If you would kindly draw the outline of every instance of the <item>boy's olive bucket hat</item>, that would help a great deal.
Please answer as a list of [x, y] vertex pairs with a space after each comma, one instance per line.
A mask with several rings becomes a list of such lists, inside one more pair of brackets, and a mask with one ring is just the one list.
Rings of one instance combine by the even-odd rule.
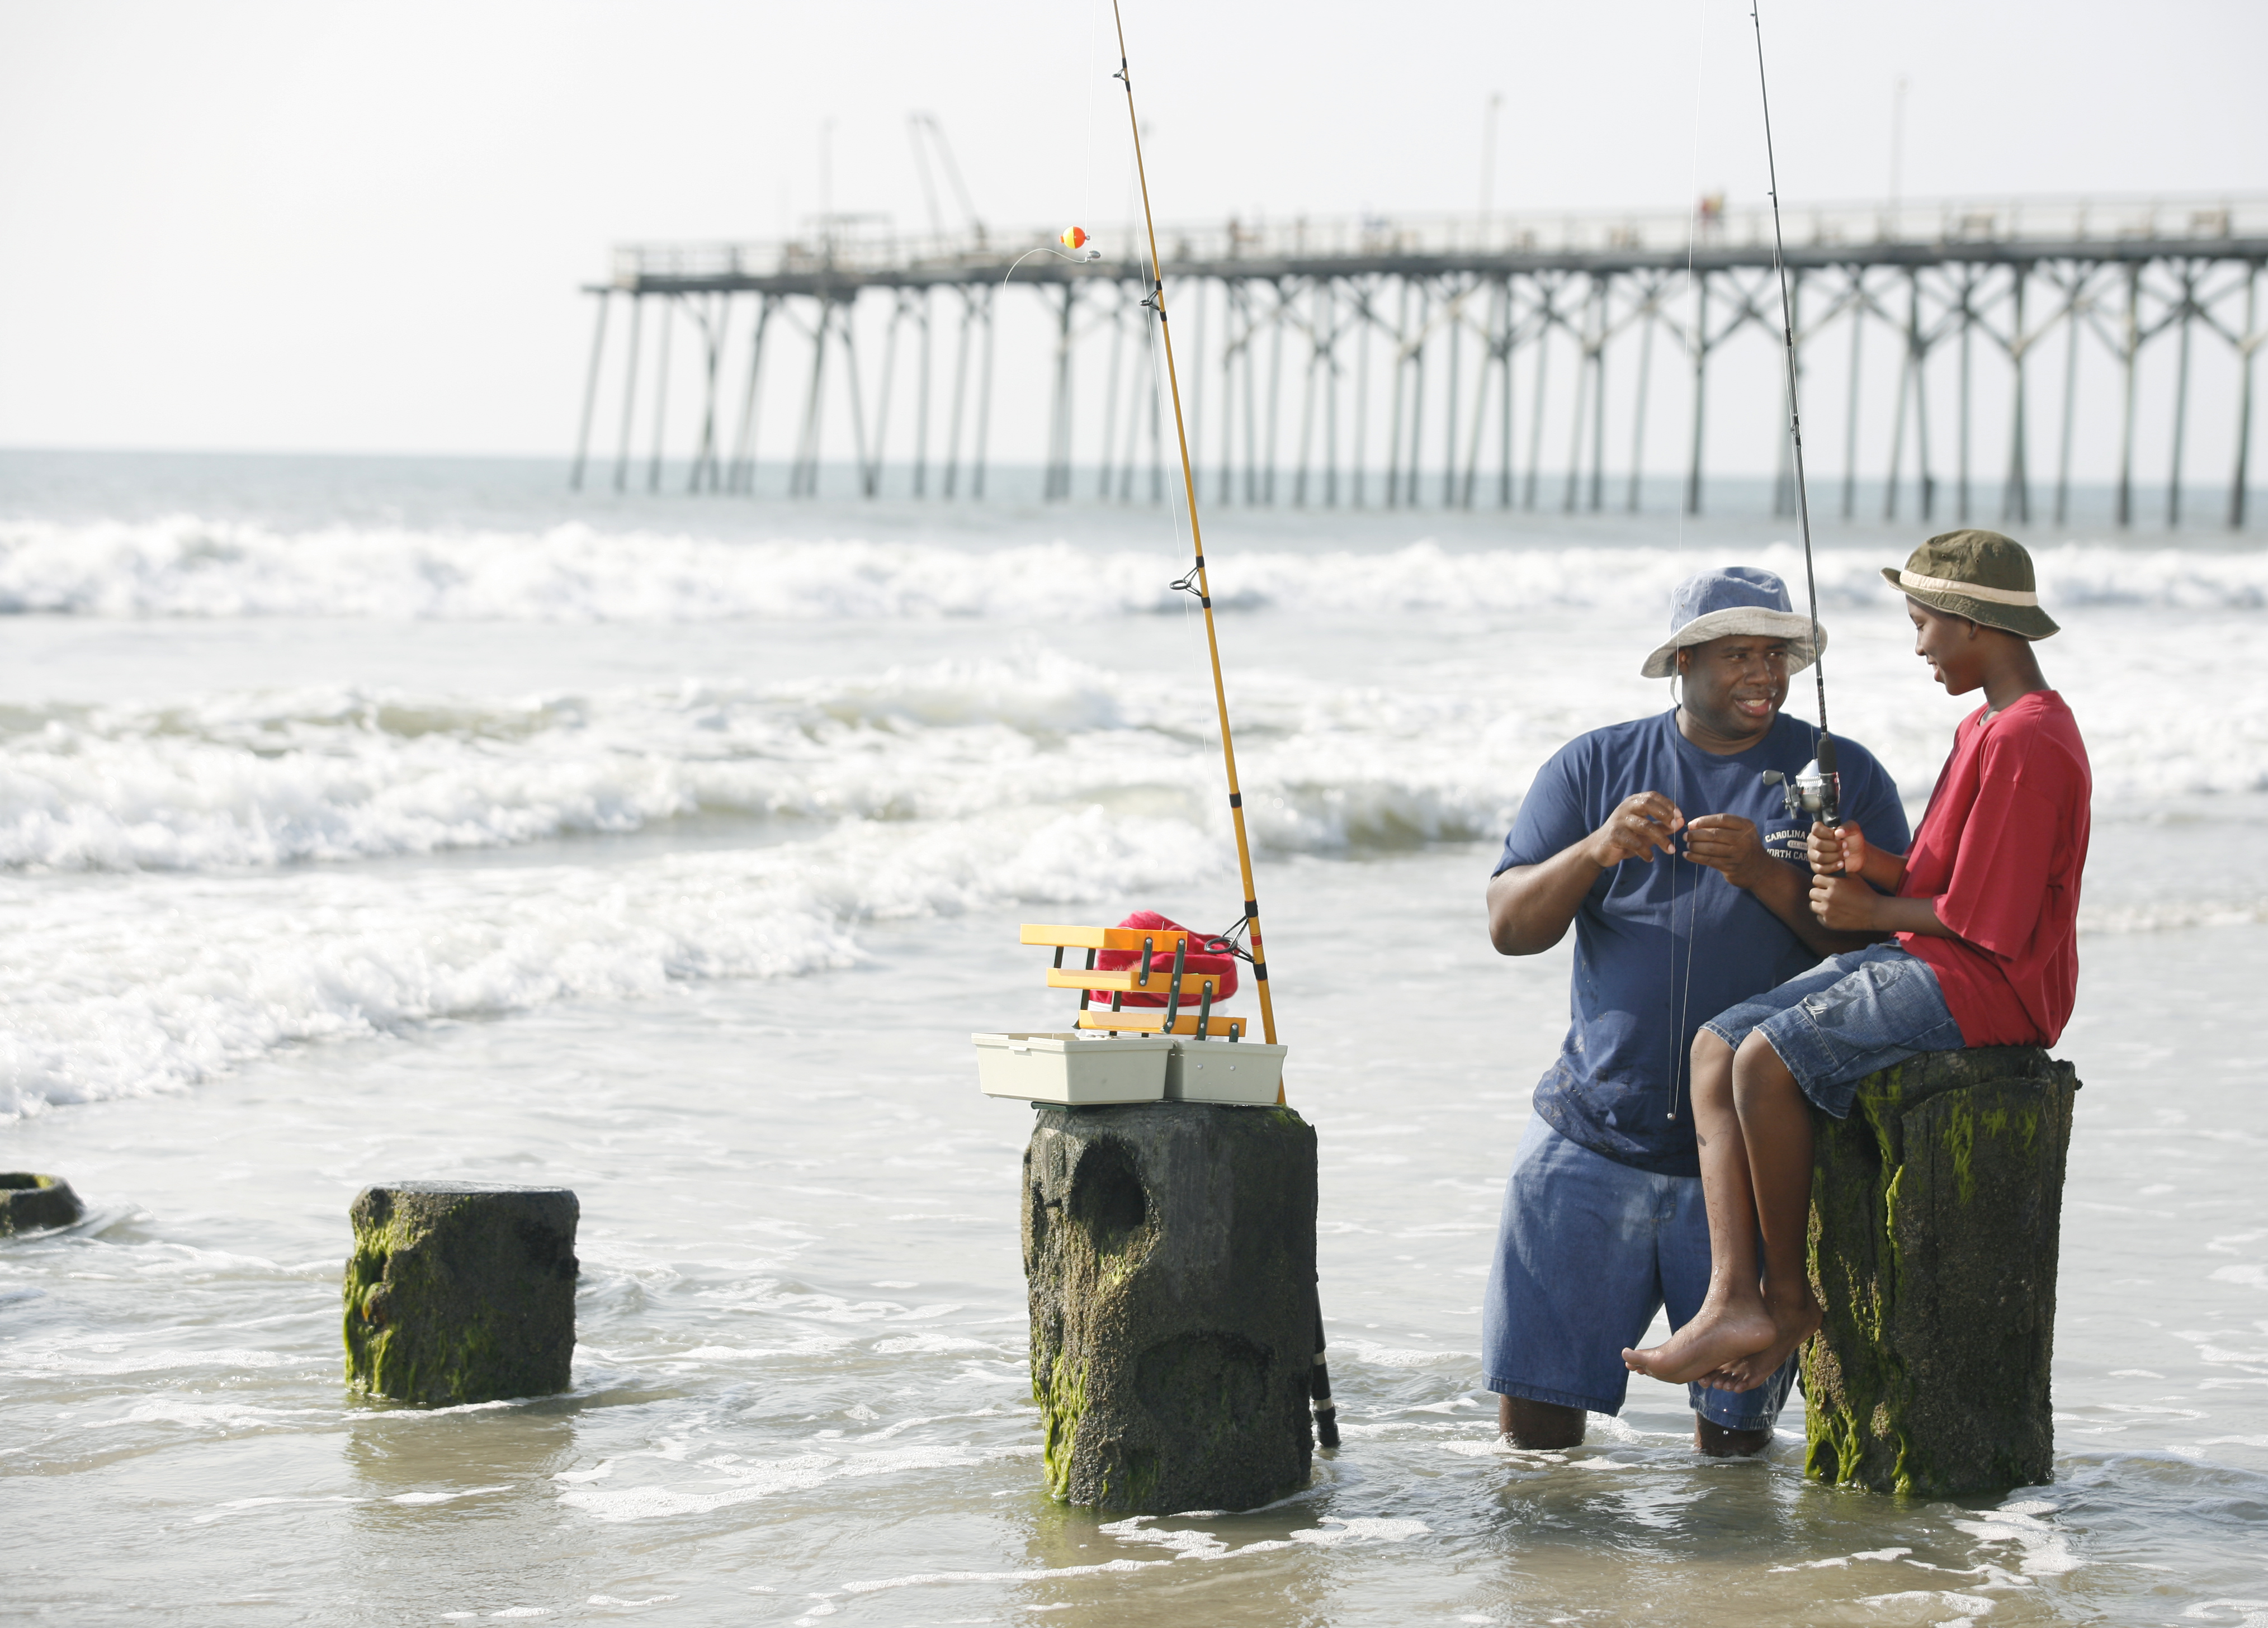
[[1923, 605], [2034, 641], [2058, 633], [2059, 625], [2039, 608], [2033, 563], [2022, 545], [2000, 534], [1979, 529], [1965, 529], [1933, 536], [1914, 550], [1903, 570], [1884, 567], [1881, 574], [1890, 585]]

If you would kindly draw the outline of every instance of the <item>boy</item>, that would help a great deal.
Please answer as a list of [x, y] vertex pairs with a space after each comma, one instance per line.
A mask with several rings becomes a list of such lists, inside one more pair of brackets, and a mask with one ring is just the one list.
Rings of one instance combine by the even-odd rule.
[[1824, 927], [1896, 935], [1896, 940], [1844, 954], [1705, 1024], [1693, 1046], [1692, 1103], [1712, 1241], [1711, 1283], [1699, 1313], [1661, 1346], [1624, 1352], [1628, 1367], [1672, 1382], [1698, 1380], [1736, 1392], [1763, 1383], [1821, 1322], [1806, 1276], [1805, 1238], [1812, 1174], [1811, 1104], [1837, 1117], [1847, 1116], [1859, 1079], [1922, 1051], [2000, 1044], [2053, 1045], [2071, 1014], [2076, 991], [2075, 918], [2088, 838], [2091, 775], [2076, 721], [2040, 671], [2031, 644], [2058, 630], [2037, 603], [2033, 564], [2021, 545], [1995, 533], [1969, 530], [1933, 537], [1885, 578], [1905, 592], [1918, 654], [1951, 694], [1984, 690], [1984, 705], [1962, 722], [1911, 850], [1903, 858], [1868, 844], [1858, 826], [1813, 828], [1811, 910]]

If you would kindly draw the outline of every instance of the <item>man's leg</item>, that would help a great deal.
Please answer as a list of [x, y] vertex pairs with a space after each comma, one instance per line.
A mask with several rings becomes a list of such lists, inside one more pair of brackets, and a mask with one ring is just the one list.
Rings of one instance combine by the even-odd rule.
[[1751, 1429], [1733, 1429], [1717, 1424], [1696, 1413], [1695, 1445], [1697, 1449], [1706, 1455], [1719, 1457], [1751, 1456], [1762, 1452], [1771, 1443], [1775, 1433], [1771, 1426]]
[[1771, 1344], [1778, 1331], [1760, 1290], [1756, 1248], [1756, 1212], [1743, 1123], [1737, 1109], [1733, 1049], [1705, 1028], [1697, 1035], [1692, 1051], [1691, 1101], [1708, 1220], [1711, 1256], [1709, 1287], [1699, 1312], [1668, 1340], [1656, 1347], [1623, 1352], [1630, 1369], [1672, 1382], [1691, 1381]]
[[1584, 1437], [1587, 1414], [1584, 1410], [1521, 1397], [1499, 1396], [1498, 1430], [1513, 1448], [1531, 1450], [1559, 1450], [1580, 1445]]
[[1615, 1413], [1624, 1398], [1629, 1376], [1618, 1356], [1623, 1344], [1646, 1328], [1660, 1300], [1652, 1236], [1659, 1176], [1616, 1162], [1572, 1142], [1539, 1118], [1532, 1118], [1510, 1174], [1482, 1313], [1482, 1353], [1485, 1385], [1498, 1396], [1498, 1427], [1516, 1448], [1559, 1451], [1581, 1442], [1588, 1411]]

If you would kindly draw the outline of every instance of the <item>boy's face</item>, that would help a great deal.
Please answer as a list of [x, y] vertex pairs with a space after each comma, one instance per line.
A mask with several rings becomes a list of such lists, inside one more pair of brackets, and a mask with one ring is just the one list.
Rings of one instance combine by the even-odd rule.
[[1980, 625], [1966, 618], [1933, 609], [1908, 597], [1906, 603], [1909, 615], [1916, 629], [1915, 651], [1929, 666], [1934, 679], [1953, 695], [1965, 694], [1983, 683]]
[[1679, 651], [1684, 705], [1708, 728], [1721, 737], [1736, 740], [1760, 739], [1769, 730], [1786, 700], [1790, 660], [1787, 640], [1734, 634]]

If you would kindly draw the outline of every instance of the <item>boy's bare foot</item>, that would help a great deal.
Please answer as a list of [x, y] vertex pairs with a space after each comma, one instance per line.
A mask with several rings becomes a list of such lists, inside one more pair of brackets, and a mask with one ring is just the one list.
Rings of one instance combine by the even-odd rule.
[[1771, 1309], [1776, 1331], [1771, 1343], [1760, 1350], [1724, 1363], [1702, 1381], [1715, 1389], [1735, 1392], [1749, 1391], [1765, 1383], [1786, 1361], [1791, 1353], [1821, 1327], [1821, 1309], [1807, 1295], [1801, 1306]]
[[1774, 1319], [1756, 1300], [1727, 1305], [1705, 1305], [1696, 1316], [1658, 1347], [1623, 1351], [1626, 1368], [1673, 1383], [1686, 1382], [1723, 1368], [1773, 1343], [1780, 1331]]

